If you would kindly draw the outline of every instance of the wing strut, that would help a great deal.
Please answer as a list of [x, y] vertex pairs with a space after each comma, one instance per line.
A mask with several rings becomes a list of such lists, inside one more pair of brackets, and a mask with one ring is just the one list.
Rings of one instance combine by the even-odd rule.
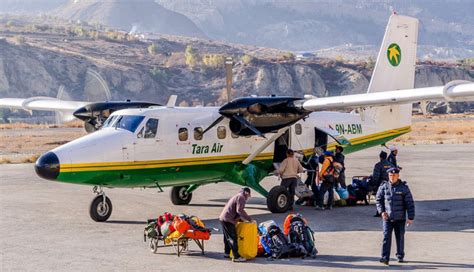
[[245, 165], [247, 165], [259, 154], [272, 143], [282, 135], [289, 129], [289, 126], [278, 130], [278, 132], [273, 135], [268, 139], [256, 150], [247, 157], [242, 163]]

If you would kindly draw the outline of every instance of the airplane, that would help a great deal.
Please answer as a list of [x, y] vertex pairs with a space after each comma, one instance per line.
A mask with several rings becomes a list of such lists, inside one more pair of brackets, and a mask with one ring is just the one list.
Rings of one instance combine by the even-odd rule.
[[[418, 19], [392, 14], [388, 23], [367, 93], [361, 94], [320, 98], [276, 96], [264, 97], [243, 97], [232, 100], [221, 107], [177, 107], [170, 103], [165, 106], [119, 110], [111, 113], [101, 129], [58, 147], [40, 156], [34, 165], [38, 177], [54, 181], [92, 186], [97, 195], [90, 204], [89, 215], [96, 222], [106, 221], [112, 214], [112, 203], [103, 188], [131, 188], [135, 187], [154, 188], [172, 187], [170, 194], [172, 204], [185, 205], [191, 202], [193, 191], [209, 183], [229, 182], [251, 188], [266, 198], [268, 210], [275, 213], [285, 212], [290, 207], [288, 190], [281, 186], [275, 186], [268, 191], [260, 185], [261, 180], [270, 175], [283, 159], [288, 148], [310, 154], [315, 146], [332, 151], [337, 144], [343, 145], [346, 154], [382, 144], [411, 131], [412, 102], [429, 101], [461, 101], [474, 99], [474, 83], [465, 81], [454, 81], [442, 86], [414, 89], [418, 27]], [[333, 110], [358, 109], [351, 112], [337, 112]], [[231, 61], [226, 60], [226, 69], [231, 70]], [[228, 86], [227, 93], [229, 99], [230, 90]]]

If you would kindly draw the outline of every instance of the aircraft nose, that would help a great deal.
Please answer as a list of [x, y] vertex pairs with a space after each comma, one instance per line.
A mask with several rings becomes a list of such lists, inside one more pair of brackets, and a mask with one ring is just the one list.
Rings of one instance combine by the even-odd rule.
[[57, 156], [54, 152], [47, 152], [39, 157], [35, 165], [35, 170], [37, 174], [37, 175], [45, 179], [52, 180], [56, 180], [59, 174], [60, 169], [60, 165], [59, 160]]

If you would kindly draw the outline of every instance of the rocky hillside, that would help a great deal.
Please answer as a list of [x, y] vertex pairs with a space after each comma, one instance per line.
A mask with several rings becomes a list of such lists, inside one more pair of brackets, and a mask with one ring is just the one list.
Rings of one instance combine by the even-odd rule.
[[[29, 32], [22, 32], [20, 27], [10, 27], [1, 31], [0, 36], [6, 37], [0, 39], [0, 97], [56, 96], [60, 86], [64, 86], [72, 99], [91, 99], [90, 95], [97, 92], [96, 85], [90, 85], [90, 69], [99, 74], [109, 86], [113, 100], [131, 99], [144, 100], [165, 103], [171, 94], [177, 94], [180, 105], [218, 105], [223, 102], [224, 78], [223, 60], [225, 56], [233, 56], [236, 62], [234, 70], [234, 96], [259, 95], [280, 95], [301, 96], [305, 94], [320, 96], [361, 93], [367, 89], [373, 65], [371, 62], [355, 62], [349, 63], [328, 59], [318, 59], [302, 61], [296, 61], [292, 55], [286, 52], [276, 50], [212, 42], [205, 40], [166, 36], [153, 40], [140, 40], [121, 33], [96, 33], [91, 30], [83, 29], [77, 34], [69, 28], [50, 30], [38, 25], [37, 28], [45, 31]], [[434, 63], [422, 63], [417, 67], [416, 82], [417, 87], [440, 85], [455, 79], [474, 80], [474, 70], [472, 66]]]

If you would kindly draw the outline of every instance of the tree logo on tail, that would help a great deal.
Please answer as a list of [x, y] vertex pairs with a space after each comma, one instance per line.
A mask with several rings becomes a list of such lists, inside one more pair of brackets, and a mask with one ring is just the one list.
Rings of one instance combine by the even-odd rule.
[[398, 44], [394, 43], [391, 43], [387, 50], [387, 54], [388, 60], [392, 66], [397, 66], [400, 64], [401, 58], [401, 50]]

